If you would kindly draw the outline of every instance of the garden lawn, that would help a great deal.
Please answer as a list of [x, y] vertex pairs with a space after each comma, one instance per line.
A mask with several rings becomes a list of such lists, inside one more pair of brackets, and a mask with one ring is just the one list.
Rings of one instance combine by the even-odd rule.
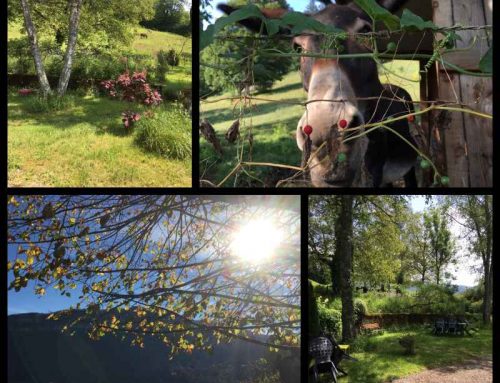
[[[303, 88], [298, 70], [285, 75], [282, 80], [275, 83], [270, 91], [252, 96], [271, 100], [269, 101], [252, 100], [252, 106], [244, 108], [242, 103], [225, 99], [232, 96], [228, 93], [211, 97], [200, 102], [200, 119], [206, 118], [214, 127], [225, 152], [220, 159], [211, 145], [204, 138], [200, 138], [200, 174], [202, 178], [216, 184], [222, 181], [225, 177], [237, 164], [242, 145], [228, 143], [224, 138], [224, 134], [231, 125], [241, 114], [246, 118], [241, 119], [240, 132], [243, 139], [251, 129], [253, 136], [253, 150], [250, 158], [248, 141], [244, 140], [244, 149], [243, 160], [296, 166], [300, 166], [301, 154], [296, 144], [295, 135], [297, 124], [304, 111], [302, 105], [287, 104], [287, 102], [305, 102], [307, 95]], [[391, 72], [379, 70], [380, 80], [384, 83], [391, 83], [405, 88], [415, 101], [420, 98], [419, 87], [419, 62], [396, 60], [383, 65]], [[246, 173], [231, 177], [221, 186], [257, 186], [274, 187], [278, 181], [296, 173], [295, 171], [274, 168], [267, 166], [246, 168]]]
[[[28, 113], [23, 106], [27, 99], [11, 92], [8, 103], [8, 187], [72, 187], [127, 186], [146, 187], [150, 186], [163, 187], [191, 187], [191, 160], [180, 161], [168, 159], [145, 152], [133, 143], [134, 135], [125, 133], [120, 114], [126, 109], [139, 110], [138, 106], [108, 99], [92, 97], [78, 97], [75, 106], [65, 111], [37, 114]], [[192, 126], [186, 126], [190, 131]]]
[[405, 331], [386, 331], [381, 335], [366, 336], [360, 341], [364, 343], [363, 352], [351, 352], [352, 356], [358, 359], [358, 361], [344, 361], [340, 364], [348, 372], [348, 376], [340, 379], [340, 383], [352, 383], [356, 382], [371, 383], [377, 383], [388, 382], [396, 378], [404, 377], [424, 370], [438, 367], [457, 364], [470, 359], [492, 355], [492, 331], [483, 327], [476, 336], [434, 336], [430, 334], [430, 330], [421, 327], [416, 331], [415, 349], [417, 355], [409, 356], [403, 355], [403, 348], [398, 344], [398, 339], [405, 334]]

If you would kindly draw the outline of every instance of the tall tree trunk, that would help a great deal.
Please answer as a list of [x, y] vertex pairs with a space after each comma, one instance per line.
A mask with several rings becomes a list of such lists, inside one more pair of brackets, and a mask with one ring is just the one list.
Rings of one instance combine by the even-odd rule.
[[440, 271], [441, 271], [440, 260], [439, 261], [438, 256], [436, 253], [435, 257], [436, 261], [436, 284], [439, 285], [440, 283], [441, 274]]
[[[492, 250], [492, 222], [490, 200], [488, 196], [484, 196], [483, 206], [485, 217], [485, 222], [487, 226], [485, 232], [486, 239], [485, 237], [486, 246], [482, 254], [484, 274], [484, 286], [483, 309], [483, 323], [487, 324], [491, 323], [492, 303], [493, 295]], [[480, 231], [476, 225], [478, 234], [479, 236]]]
[[36, 30], [31, 18], [31, 11], [27, 0], [20, 0], [21, 5], [23, 12], [24, 19], [26, 31], [28, 35], [31, 51], [35, 63], [35, 67], [38, 78], [42, 92], [44, 97], [51, 93], [50, 85], [47, 78], [42, 59], [40, 50], [38, 44], [37, 35]]
[[57, 91], [59, 96], [63, 96], [66, 92], [70, 77], [72, 66], [73, 59], [75, 52], [78, 33], [79, 19], [80, 15], [81, 7], [83, 0], [71, 0], [70, 10], [69, 29], [68, 45], [66, 50], [64, 59], [64, 63], [59, 79], [58, 87]]
[[341, 196], [341, 207], [339, 216], [336, 225], [337, 240], [336, 252], [336, 256], [342, 268], [340, 275], [340, 283], [342, 307], [342, 338], [343, 342], [348, 342], [354, 338], [354, 315], [353, 292], [351, 276], [352, 264], [352, 255], [353, 247], [352, 242], [353, 238], [353, 216], [352, 212], [354, 196]]
[[491, 323], [492, 299], [493, 289], [493, 282], [491, 270], [487, 271], [485, 269], [484, 282], [484, 286], [483, 309], [483, 324], [487, 324]]

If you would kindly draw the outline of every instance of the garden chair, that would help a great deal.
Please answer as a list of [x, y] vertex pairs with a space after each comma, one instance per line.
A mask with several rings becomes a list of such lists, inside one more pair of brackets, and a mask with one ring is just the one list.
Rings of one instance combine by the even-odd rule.
[[455, 319], [449, 319], [447, 329], [447, 333], [452, 334], [456, 334], [458, 329], [458, 321]]
[[445, 332], [445, 323], [444, 319], [438, 319], [434, 324], [433, 334], [437, 335], [444, 334]]
[[337, 383], [337, 377], [339, 373], [336, 367], [331, 358], [334, 350], [334, 346], [331, 340], [325, 336], [322, 336], [311, 339], [309, 343], [309, 354], [314, 360], [314, 364], [312, 367], [313, 378], [313, 382], [317, 382], [319, 374], [325, 372], [331, 373], [334, 383]]

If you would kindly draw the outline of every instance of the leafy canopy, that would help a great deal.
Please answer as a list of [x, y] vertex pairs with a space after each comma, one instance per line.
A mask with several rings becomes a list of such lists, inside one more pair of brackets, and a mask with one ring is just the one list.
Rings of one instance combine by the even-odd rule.
[[[56, 289], [63, 295], [78, 297], [78, 303], [64, 312], [55, 313], [53, 317], [76, 316], [69, 329], [84, 319], [91, 322], [89, 334], [94, 340], [109, 334], [128, 334], [136, 345], [143, 346], [145, 334], [158, 337], [169, 347], [172, 353], [179, 351], [190, 352], [195, 348], [211, 351], [214, 343], [228, 342], [236, 338], [267, 345], [273, 348], [298, 348], [300, 321], [300, 262], [299, 217], [296, 197], [271, 197], [268, 203], [257, 197], [183, 196], [10, 196], [8, 202], [8, 244], [17, 248], [16, 255], [9, 260], [8, 268], [11, 279], [9, 289], [34, 288], [35, 293], [41, 296], [49, 289]], [[254, 265], [233, 255], [230, 248], [232, 234], [237, 227], [255, 217], [271, 217], [284, 233], [284, 243], [264, 265]]]

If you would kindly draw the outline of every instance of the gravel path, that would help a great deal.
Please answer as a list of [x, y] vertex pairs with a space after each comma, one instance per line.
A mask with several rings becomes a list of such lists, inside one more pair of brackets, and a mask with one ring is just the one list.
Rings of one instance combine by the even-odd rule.
[[477, 383], [493, 383], [492, 362], [491, 356], [490, 358], [484, 358], [471, 360], [459, 365], [449, 366], [428, 370], [400, 379], [393, 381], [393, 383], [433, 383], [437, 382], [444, 383], [468, 383], [472, 382]]

